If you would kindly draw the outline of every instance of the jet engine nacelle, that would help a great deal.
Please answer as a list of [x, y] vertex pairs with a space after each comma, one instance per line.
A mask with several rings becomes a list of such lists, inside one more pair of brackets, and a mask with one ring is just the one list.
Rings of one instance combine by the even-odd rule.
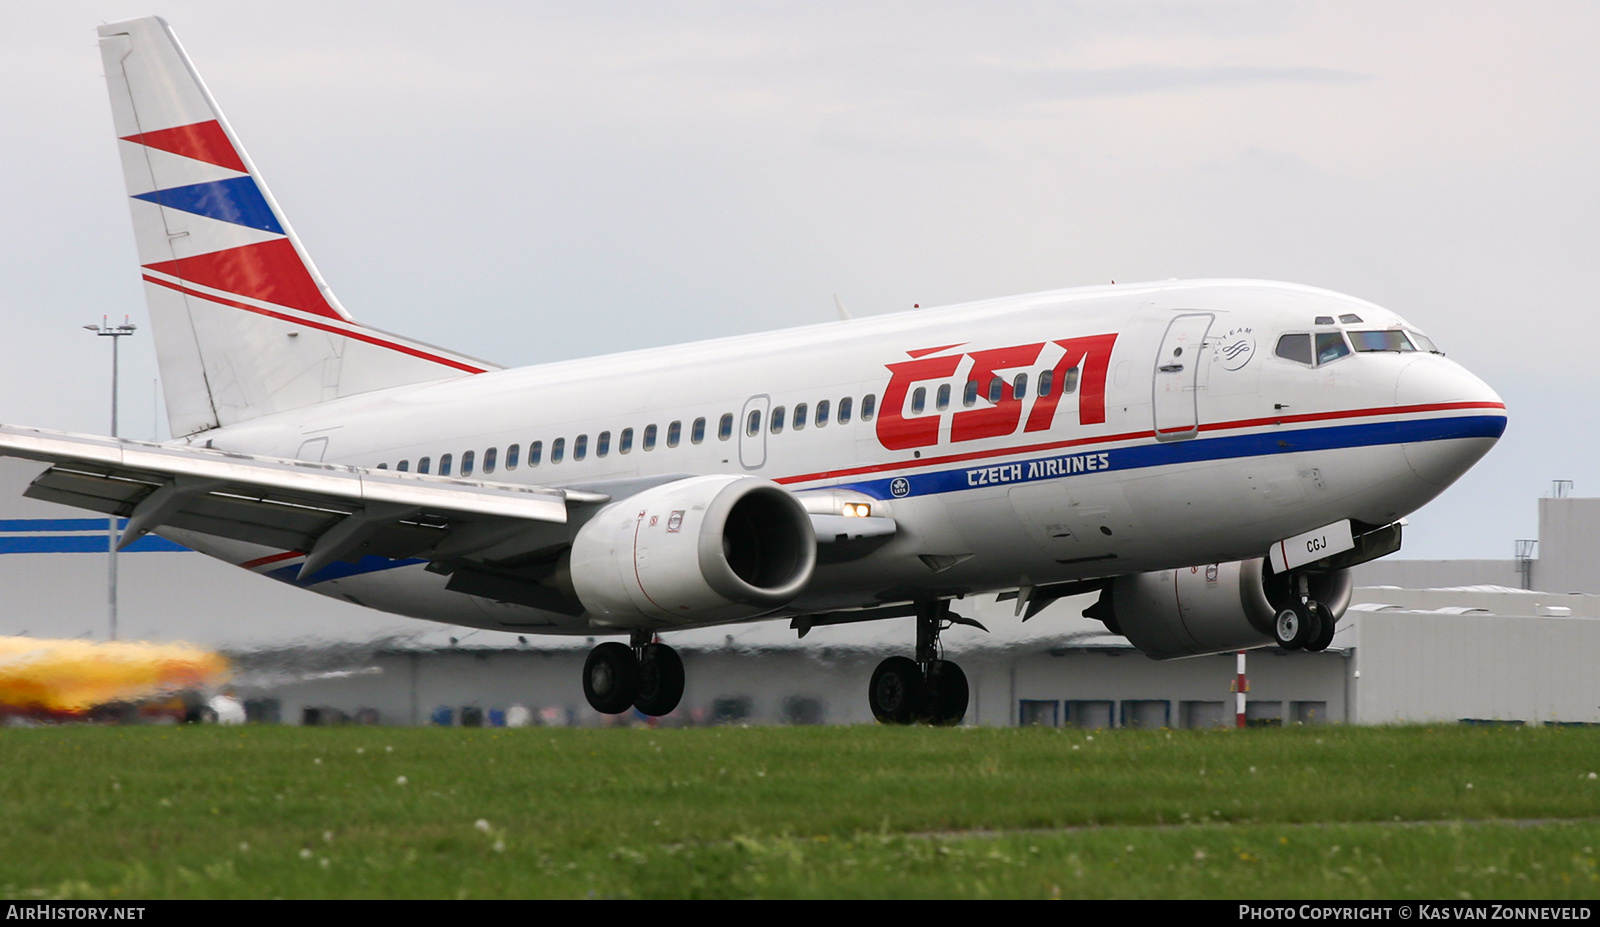
[[591, 618], [627, 627], [665, 622], [677, 624], [735, 620], [768, 613], [792, 601], [811, 580], [816, 560], [816, 542], [812, 524], [800, 501], [773, 482], [749, 476], [720, 475], [687, 478], [664, 484], [607, 505], [579, 529], [570, 550], [571, 587]]
[[[1263, 559], [1248, 560], [1117, 577], [1108, 587], [1097, 610], [1110, 629], [1128, 638], [1138, 649], [1157, 659], [1244, 650], [1274, 644], [1273, 623], [1278, 610], [1292, 602], [1288, 577], [1268, 574]], [[1348, 569], [1308, 574], [1310, 596], [1327, 607], [1336, 620], [1342, 616], [1350, 604], [1354, 581]]]

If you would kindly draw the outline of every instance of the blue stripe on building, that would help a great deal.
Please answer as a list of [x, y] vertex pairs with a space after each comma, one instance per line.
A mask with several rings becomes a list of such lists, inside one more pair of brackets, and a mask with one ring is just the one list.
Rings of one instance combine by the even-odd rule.
[[[109, 518], [90, 518], [86, 519], [0, 519], [0, 554], [29, 553], [106, 553], [109, 548], [108, 526]], [[146, 535], [122, 551], [127, 553], [188, 551], [187, 547], [154, 535]], [[126, 529], [127, 519], [118, 519], [118, 531]], [[47, 534], [43, 532], [80, 532]], [[16, 536], [24, 532], [32, 533], [26, 536]]]

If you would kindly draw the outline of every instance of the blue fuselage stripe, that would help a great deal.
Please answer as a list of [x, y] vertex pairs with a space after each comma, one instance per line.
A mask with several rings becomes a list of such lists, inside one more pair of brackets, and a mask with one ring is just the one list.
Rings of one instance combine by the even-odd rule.
[[1201, 462], [1323, 450], [1472, 438], [1498, 438], [1504, 431], [1506, 419], [1502, 414], [1344, 425], [1181, 440], [1031, 457], [1019, 460], [840, 484], [880, 499], [955, 492], [983, 486], [1063, 478], [1094, 472], [1123, 471]]

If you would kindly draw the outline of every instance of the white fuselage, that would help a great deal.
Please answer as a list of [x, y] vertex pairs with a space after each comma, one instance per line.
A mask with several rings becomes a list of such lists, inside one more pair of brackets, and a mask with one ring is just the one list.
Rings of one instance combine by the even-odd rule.
[[[844, 486], [867, 496], [899, 526], [891, 540], [858, 560], [820, 564], [809, 588], [777, 616], [1006, 589], [1262, 556], [1275, 541], [1345, 518], [1375, 526], [1391, 523], [1433, 498], [1487, 451], [1504, 427], [1504, 406], [1491, 390], [1456, 363], [1430, 351], [1355, 351], [1318, 365], [1276, 353], [1283, 334], [1411, 329], [1391, 311], [1336, 293], [1284, 284], [1202, 281], [1067, 290], [495, 372], [359, 395], [208, 431], [194, 439], [228, 450], [416, 471], [425, 457], [434, 475], [449, 454], [453, 475], [506, 483], [580, 487], [669, 474], [746, 474], [770, 479], [796, 492]], [[591, 621], [448, 591], [420, 562], [368, 559], [314, 576], [309, 588], [389, 611], [457, 624], [556, 633], [597, 633]], [[293, 582], [294, 554], [182, 532], [162, 532], [201, 550]]]

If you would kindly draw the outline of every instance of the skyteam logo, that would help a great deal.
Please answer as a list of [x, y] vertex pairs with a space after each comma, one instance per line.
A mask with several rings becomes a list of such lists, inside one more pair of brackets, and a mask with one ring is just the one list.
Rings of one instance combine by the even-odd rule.
[[1234, 372], [1244, 367], [1255, 354], [1255, 342], [1252, 329], [1248, 327], [1240, 327], [1232, 330], [1223, 335], [1220, 343], [1217, 348], [1217, 355], [1224, 369]]

